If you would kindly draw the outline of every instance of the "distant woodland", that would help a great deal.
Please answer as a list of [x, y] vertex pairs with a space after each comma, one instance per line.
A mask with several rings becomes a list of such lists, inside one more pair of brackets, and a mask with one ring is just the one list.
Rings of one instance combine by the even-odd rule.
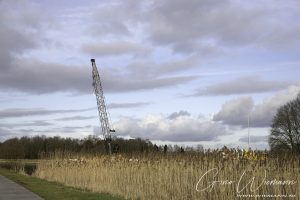
[[[56, 152], [65, 153], [70, 153], [97, 154], [106, 154], [106, 145], [105, 141], [94, 136], [89, 136], [83, 139], [67, 138], [57, 137], [36, 136], [34, 137], [25, 137], [8, 139], [0, 144], [0, 159], [36, 159], [48, 156]], [[177, 145], [173, 146], [158, 146], [152, 143], [148, 140], [143, 140], [139, 138], [126, 140], [121, 138], [116, 138], [111, 142], [113, 147], [117, 146], [117, 153], [148, 153], [150, 152], [183, 151], [183, 149]], [[194, 149], [190, 147], [186, 147], [185, 150], [190, 151]], [[198, 147], [202, 150], [202, 146]]]

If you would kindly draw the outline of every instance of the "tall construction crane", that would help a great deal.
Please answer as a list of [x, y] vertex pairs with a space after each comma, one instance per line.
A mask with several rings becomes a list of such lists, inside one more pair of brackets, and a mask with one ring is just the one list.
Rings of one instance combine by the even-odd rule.
[[92, 71], [93, 83], [94, 91], [96, 98], [97, 101], [98, 111], [100, 119], [100, 123], [103, 136], [103, 137], [105, 141], [105, 146], [107, 153], [112, 153], [112, 146], [111, 141], [112, 143], [112, 138], [111, 133], [116, 131], [112, 129], [109, 123], [109, 121], [106, 106], [105, 99], [102, 86], [100, 77], [96, 66], [95, 59], [91, 59], [92, 67]]

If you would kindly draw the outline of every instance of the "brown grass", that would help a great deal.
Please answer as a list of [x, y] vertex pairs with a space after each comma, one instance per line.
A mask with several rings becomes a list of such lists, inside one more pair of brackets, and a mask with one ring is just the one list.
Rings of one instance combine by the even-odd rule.
[[[239, 184], [244, 187], [254, 176], [255, 188], [262, 182], [266, 171], [266, 180], [296, 181], [296, 184], [286, 185], [264, 185], [256, 191], [250, 191], [250, 184], [240, 194], [295, 195], [299, 198], [300, 162], [299, 156], [292, 156], [288, 157], [282, 156], [278, 158], [270, 158], [264, 161], [257, 161], [241, 159], [237, 159], [233, 156], [223, 159], [219, 152], [214, 153], [172, 154], [162, 154], [127, 156], [123, 155], [107, 156], [102, 155], [96, 156], [87, 156], [83, 157], [77, 156], [55, 156], [49, 160], [42, 160], [38, 165], [35, 176], [48, 180], [62, 183], [66, 185], [86, 189], [97, 192], [105, 192], [122, 196], [128, 199], [144, 199], [148, 200], [165, 199], [174, 199], [178, 200], [191, 199], [237, 199], [237, 183], [244, 172], [245, 173]], [[234, 181], [232, 184], [216, 183], [212, 190], [196, 191], [196, 185], [202, 175], [209, 170], [214, 169], [218, 170], [218, 174], [214, 178], [211, 173], [206, 176], [199, 182], [198, 189], [207, 187], [212, 180], [220, 181], [223, 180]], [[262, 199], [257, 197], [251, 199]]]

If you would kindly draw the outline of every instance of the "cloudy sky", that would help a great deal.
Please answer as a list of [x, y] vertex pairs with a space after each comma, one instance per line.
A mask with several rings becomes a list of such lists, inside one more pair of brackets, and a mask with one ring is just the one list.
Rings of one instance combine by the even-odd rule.
[[90, 58], [95, 58], [101, 76], [112, 125], [118, 136], [129, 137], [139, 137], [161, 143], [202, 144], [206, 147], [219, 147], [223, 145], [244, 147], [247, 145], [248, 115], [250, 119], [250, 140], [252, 148], [268, 149], [267, 138], [271, 121], [277, 108], [295, 97], [300, 90], [300, 0], [256, 0], [252, 1], [232, 0], [123, 0], [78, 0], [74, 1], [60, 0], [0, 0], [0, 141], [13, 137], [40, 135], [82, 138], [92, 134], [101, 135], [95, 97], [93, 93]]

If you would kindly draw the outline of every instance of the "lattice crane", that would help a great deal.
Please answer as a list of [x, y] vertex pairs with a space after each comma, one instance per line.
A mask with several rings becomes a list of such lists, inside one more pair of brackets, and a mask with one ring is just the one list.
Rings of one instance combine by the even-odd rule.
[[94, 92], [96, 97], [98, 109], [98, 111], [100, 119], [100, 123], [103, 136], [104, 139], [106, 143], [106, 151], [109, 153], [113, 152], [110, 150], [112, 149], [111, 144], [112, 138], [111, 133], [116, 131], [112, 129], [109, 123], [109, 121], [105, 100], [105, 99], [102, 86], [100, 77], [96, 66], [95, 59], [91, 59], [92, 67], [92, 72], [93, 82]]

